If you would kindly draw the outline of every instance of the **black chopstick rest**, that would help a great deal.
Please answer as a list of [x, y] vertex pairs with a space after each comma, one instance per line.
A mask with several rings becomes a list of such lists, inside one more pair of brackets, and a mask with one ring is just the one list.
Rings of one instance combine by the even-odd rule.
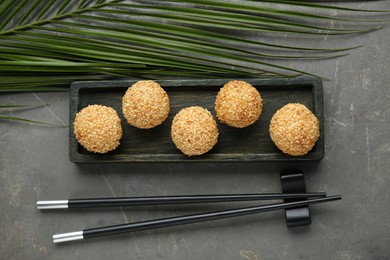
[[171, 196], [160, 196], [138, 197], [127, 197], [105, 198], [67, 199], [69, 200], [39, 201], [37, 203], [37, 209], [51, 209], [74, 208], [97, 207], [126, 206], [164, 205], [171, 204], [209, 203], [224, 202], [252, 201], [259, 200], [270, 200], [294, 198], [298, 200], [309, 198], [318, 198], [325, 197], [326, 193], [321, 192], [317, 193], [299, 193], [290, 194], [276, 193], [254, 194], [231, 194], [209, 195], [193, 195]]
[[[304, 176], [302, 172], [298, 172], [294, 173], [283, 174], [283, 172], [280, 177], [281, 181], [282, 192], [291, 194], [296, 193], [305, 193], [306, 191]], [[287, 227], [293, 227], [309, 225], [311, 224], [311, 219], [309, 207], [306, 205], [300, 207], [285, 209], [285, 215]], [[283, 202], [290, 202], [297, 201], [297, 198], [286, 198]]]
[[88, 229], [81, 231], [53, 235], [53, 242], [56, 243], [66, 242], [85, 239], [94, 238], [104, 236], [151, 229], [167, 227], [187, 224], [213, 220], [241, 216], [289, 208], [299, 207], [304, 205], [308, 205], [340, 200], [341, 196], [337, 195], [323, 198], [317, 198], [295, 202], [271, 204], [259, 206], [235, 209], [197, 214], [153, 220], [131, 223], [119, 225], [95, 228]]

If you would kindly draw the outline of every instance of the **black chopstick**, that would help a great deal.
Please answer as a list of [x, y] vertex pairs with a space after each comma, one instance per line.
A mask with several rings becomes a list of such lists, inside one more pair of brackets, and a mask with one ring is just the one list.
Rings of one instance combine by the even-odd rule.
[[88, 229], [80, 231], [53, 235], [53, 242], [56, 243], [66, 242], [85, 239], [94, 238], [108, 235], [112, 235], [130, 232], [153, 229], [186, 224], [206, 221], [252, 214], [277, 210], [302, 206], [321, 203], [333, 201], [342, 199], [340, 195], [339, 195], [322, 198], [318, 198], [293, 202], [272, 204], [228, 210], [204, 213], [166, 218], [118, 225]]
[[241, 201], [267, 200], [280, 199], [298, 199], [317, 198], [326, 197], [326, 193], [322, 192], [317, 193], [294, 193], [290, 194], [276, 193], [254, 194], [237, 194], [207, 195], [168, 196], [133, 197], [100, 198], [73, 199], [65, 200], [37, 201], [37, 209], [49, 209], [72, 208], [97, 207], [122, 206], [136, 206], [155, 205], [178, 204], [201, 203], [226, 202]]

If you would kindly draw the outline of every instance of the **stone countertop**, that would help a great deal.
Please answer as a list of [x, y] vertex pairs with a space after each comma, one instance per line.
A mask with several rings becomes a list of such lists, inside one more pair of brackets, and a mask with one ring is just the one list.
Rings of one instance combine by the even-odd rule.
[[[54, 123], [65, 127], [51, 127], [15, 122], [0, 122], [0, 189], [1, 210], [0, 215], [0, 259], [249, 259], [388, 259], [390, 255], [390, 172], [389, 168], [390, 148], [390, 44], [390, 26], [376, 32], [353, 37], [346, 42], [352, 44], [365, 44], [363, 48], [352, 50], [347, 57], [318, 61], [290, 62], [297, 68], [319, 74], [330, 79], [324, 83], [325, 143], [325, 157], [321, 162], [291, 163], [226, 163], [188, 164], [184, 163], [88, 164], [76, 165], [69, 161], [68, 150], [69, 99], [67, 93], [30, 93], [0, 95], [0, 103], [15, 104], [49, 104], [45, 107], [6, 113]], [[287, 229], [282, 211], [114, 236], [58, 245], [52, 242], [52, 234], [81, 230], [88, 228], [208, 211], [233, 207], [228, 205], [160, 206], [48, 211], [37, 211], [35, 204], [37, 200], [46, 200], [85, 197], [136, 196], [222, 193], [243, 193], [280, 192], [279, 173], [285, 170], [300, 170], [305, 172], [307, 191], [324, 191], [330, 194], [342, 194], [342, 201], [311, 207], [312, 222], [310, 226]], [[389, 5], [382, 1], [373, 3], [372, 8]], [[332, 41], [323, 41], [323, 47], [331, 46]], [[254, 203], [242, 203], [235, 206], [250, 205]]]

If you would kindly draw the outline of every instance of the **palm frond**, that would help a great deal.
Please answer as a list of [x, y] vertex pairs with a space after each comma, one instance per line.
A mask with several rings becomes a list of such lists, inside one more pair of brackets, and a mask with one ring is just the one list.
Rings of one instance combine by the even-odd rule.
[[[344, 11], [365, 12], [370, 12], [385, 13], [390, 11], [384, 10], [369, 10], [365, 9], [351, 8], [335, 6], [331, 6], [318, 3], [309, 2], [309, 1], [304, 2], [300, 2], [295, 0], [261, 0], [261, 2], [276, 3], [290, 5], [297, 6], [301, 6], [315, 8], [327, 9], [334, 10]], [[259, 2], [258, 0], [250, 0], [248, 1]]]
[[[329, 15], [321, 15], [309, 12], [305, 12], [292, 10], [288, 9], [282, 9], [273, 7], [256, 5], [245, 3], [240, 3], [230, 2], [211, 0], [171, 0], [174, 2], [180, 2], [197, 4], [201, 6], [205, 6], [215, 8], [220, 8], [226, 10], [236, 11], [240, 11], [265, 15], [272, 15], [277, 18], [282, 19], [288, 17], [296, 17], [309, 19], [332, 20], [345, 21], [356, 22], [360, 20], [358, 20], [343, 18], [333, 17]], [[245, 2], [250, 2], [265, 3], [263, 2], [273, 3], [292, 4], [296, 6], [301, 6], [318, 9], [318, 8], [322, 9], [341, 10], [337, 7], [332, 6], [324, 7], [324, 5], [308, 5], [307, 2], [301, 1], [287, 1], [288, 3], [281, 1], [276, 1], [248, 0]], [[345, 8], [341, 8], [341, 9], [354, 12], [357, 12], [358, 9]], [[370, 12], [369, 10], [359, 10], [360, 11], [366, 11]], [[378, 10], [373, 10], [372, 12], [378, 12]], [[390, 11], [383, 10], [385, 13]]]
[[[4, 0], [0, 6], [0, 92], [55, 90], [60, 90], [74, 80], [106, 79], [116, 77], [154, 77], [172, 75], [189, 77], [194, 76], [253, 75], [286, 77], [310, 73], [282, 65], [278, 61], [296, 59], [322, 59], [335, 58], [348, 55], [348, 51], [361, 46], [352, 46], [329, 48], [318, 46], [311, 46], [305, 42], [298, 46], [261, 40], [254, 40], [245, 36], [245, 32], [261, 36], [263, 34], [301, 35], [305, 37], [314, 37], [362, 34], [382, 29], [384, 18], [390, 11], [371, 10], [292, 0], [245, 0], [240, 2], [213, 0], [127, 1], [121, 0], [42, 0]], [[341, 11], [341, 15], [335, 16], [328, 11]], [[365, 14], [356, 17], [350, 14]]]
[[[56, 124], [47, 123], [42, 121], [31, 120], [26, 118], [21, 117], [11, 116], [0, 115], [0, 120], [11, 121], [17, 121], [31, 123], [44, 125], [49, 126], [60, 126]], [[17, 110], [24, 109], [29, 109], [42, 107], [47, 105], [30, 106], [32, 105], [0, 105], [0, 110], [2, 109], [6, 109], [10, 110], [11, 108], [12, 110], [19, 109]]]
[[[254, 13], [249, 14], [235, 13], [227, 13], [223, 11], [203, 9], [197, 9], [195, 13], [192, 7], [165, 6], [151, 6], [128, 4], [119, 3], [121, 4], [115, 4], [116, 7], [127, 7], [131, 8], [131, 11], [110, 10], [104, 9], [98, 11], [101, 12], [106, 12], [128, 14], [135, 16], [145, 16], [145, 11], [148, 17], [154, 17], [176, 22], [192, 25], [198, 25], [209, 26], [212, 22], [213, 27], [225, 29], [233, 29], [250, 31], [292, 33], [313, 34], [316, 35], [324, 33], [318, 30], [327, 31], [329, 35], [344, 35], [368, 32], [379, 28], [351, 30], [346, 29], [311, 25], [295, 22], [267, 17], [259, 16]], [[164, 11], [164, 13], [156, 13], [156, 10]]]
[[37, 124], [49, 126], [57, 126], [59, 125], [44, 122], [42, 121], [31, 120], [26, 118], [10, 116], [6, 116], [0, 115], [0, 120], [13, 121], [19, 121], [24, 122]]

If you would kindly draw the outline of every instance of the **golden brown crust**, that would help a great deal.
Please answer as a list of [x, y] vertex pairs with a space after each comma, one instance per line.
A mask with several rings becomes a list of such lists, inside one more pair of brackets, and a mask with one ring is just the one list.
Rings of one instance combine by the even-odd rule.
[[247, 82], [238, 80], [233, 80], [225, 84], [220, 90], [217, 95], [215, 103], [215, 109], [217, 117], [221, 123], [224, 123], [230, 126], [238, 128], [243, 128], [253, 124], [258, 120], [262, 111], [262, 99], [260, 94], [257, 89]]
[[99, 105], [91, 105], [77, 112], [74, 123], [74, 133], [79, 143], [86, 149], [91, 152], [100, 153], [106, 153], [115, 149], [119, 146], [122, 133], [121, 121], [116, 111], [110, 107]]
[[185, 154], [189, 156], [196, 155], [200, 155], [205, 153], [212, 149], [217, 142], [218, 138], [218, 131], [216, 122], [210, 112], [204, 108], [196, 106], [193, 106], [182, 109], [174, 118], [172, 123], [171, 134], [172, 139], [177, 148]]
[[157, 126], [163, 123], [168, 116], [170, 109], [168, 93], [156, 82], [149, 80], [145, 80], [143, 81], [139, 81], [128, 88], [122, 100], [122, 106], [123, 114], [129, 124], [138, 128], [145, 129], [149, 129]]
[[274, 115], [271, 120], [269, 129], [271, 138], [277, 147], [283, 152], [290, 155], [297, 156], [307, 154], [314, 146], [320, 135], [319, 126], [319, 122], [315, 115], [307, 108], [304, 105], [296, 103], [290, 103], [278, 110]]

